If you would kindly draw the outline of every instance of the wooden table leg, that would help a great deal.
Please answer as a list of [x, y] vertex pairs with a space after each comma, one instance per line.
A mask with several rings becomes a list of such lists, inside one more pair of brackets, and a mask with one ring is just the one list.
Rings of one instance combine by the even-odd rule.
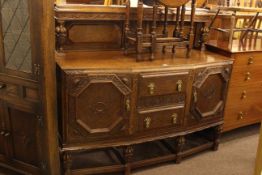
[[134, 149], [133, 148], [132, 146], [127, 146], [124, 148], [124, 152], [125, 168], [125, 173], [123, 174], [128, 175], [132, 174], [131, 173], [131, 169], [130, 164], [132, 160], [133, 154]]
[[183, 136], [179, 136], [176, 141], [175, 149], [176, 151], [177, 156], [176, 161], [176, 163], [180, 163], [182, 159], [182, 154], [183, 148], [185, 144], [185, 137]]
[[218, 125], [220, 126], [216, 126], [214, 129], [214, 138], [213, 142], [214, 140], [213, 150], [216, 151], [218, 150], [219, 145], [220, 141], [220, 137], [223, 129], [223, 125]]
[[70, 154], [68, 153], [64, 153], [63, 156], [63, 164], [64, 174], [67, 175], [71, 175], [72, 160]]

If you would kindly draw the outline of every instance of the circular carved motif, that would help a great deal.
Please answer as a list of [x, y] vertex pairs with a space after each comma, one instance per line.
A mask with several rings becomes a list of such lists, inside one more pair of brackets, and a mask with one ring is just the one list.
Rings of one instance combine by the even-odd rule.
[[96, 102], [98, 103], [94, 104], [93, 109], [96, 114], [105, 112], [107, 109], [106, 108], [106, 104], [102, 102]]

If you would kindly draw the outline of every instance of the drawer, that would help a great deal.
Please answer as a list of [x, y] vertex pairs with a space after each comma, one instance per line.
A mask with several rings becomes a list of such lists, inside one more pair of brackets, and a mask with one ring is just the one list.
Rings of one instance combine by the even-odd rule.
[[159, 95], [170, 94], [178, 92], [185, 92], [186, 90], [187, 80], [189, 72], [170, 72], [166, 73], [160, 72], [158, 73], [148, 73], [140, 74], [139, 85], [139, 96], [150, 96]]
[[254, 104], [262, 104], [261, 98], [262, 96], [262, 82], [259, 82], [259, 83], [246, 86], [230, 86], [228, 94], [227, 103], [227, 107], [232, 107], [238, 105], [246, 105], [246, 106]]
[[262, 52], [254, 52], [250, 53], [240, 53], [235, 55], [234, 67], [235, 66], [242, 66], [251, 67], [259, 65], [262, 65]]
[[184, 113], [184, 106], [182, 105], [180, 106], [166, 107], [158, 108], [150, 110], [140, 110], [138, 115], [139, 121], [139, 126], [140, 130], [149, 130], [159, 128], [163, 128], [178, 127], [182, 125], [183, 121], [182, 121]]
[[19, 87], [20, 86], [16, 85], [10, 83], [0, 82], [0, 96], [7, 96], [18, 97], [19, 95]]
[[262, 105], [239, 105], [232, 108], [226, 108], [224, 118], [224, 129], [227, 130], [247, 125], [261, 121], [262, 117]]
[[262, 65], [260, 66], [255, 66], [251, 68], [239, 67], [234, 67], [234, 68], [232, 72], [231, 81], [231, 85], [235, 86], [242, 85], [248, 85], [246, 84], [261, 82], [262, 80]]

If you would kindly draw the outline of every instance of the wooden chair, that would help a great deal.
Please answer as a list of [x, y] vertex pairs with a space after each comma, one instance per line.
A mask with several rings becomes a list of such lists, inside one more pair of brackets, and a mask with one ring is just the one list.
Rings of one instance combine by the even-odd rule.
[[[192, 0], [191, 14], [190, 19], [190, 26], [189, 33], [186, 35], [183, 34], [185, 18], [186, 7], [185, 6], [189, 0], [182, 0], [178, 1], [172, 0], [153, 0], [152, 15], [152, 21], [151, 32], [143, 33], [143, 16], [143, 1], [139, 0], [137, 8], [137, 22], [135, 30], [133, 32], [130, 28], [130, 3], [131, 2], [127, 1], [126, 8], [125, 36], [125, 54], [128, 54], [131, 49], [135, 49], [137, 56], [137, 61], [142, 60], [142, 54], [146, 48], [150, 54], [149, 59], [152, 60], [155, 58], [155, 54], [157, 50], [157, 48], [162, 47], [162, 52], [165, 53], [166, 51], [166, 47], [172, 47], [172, 52], [175, 52], [176, 47], [180, 47], [186, 48], [186, 56], [189, 57], [190, 53], [193, 43], [194, 34], [193, 33], [193, 29], [195, 10], [195, 0]], [[170, 38], [168, 34], [168, 13], [170, 7], [176, 8], [176, 19], [174, 25], [174, 30]], [[160, 5], [164, 6], [164, 14], [163, 29], [162, 33], [156, 33], [157, 25], [157, 17]]]

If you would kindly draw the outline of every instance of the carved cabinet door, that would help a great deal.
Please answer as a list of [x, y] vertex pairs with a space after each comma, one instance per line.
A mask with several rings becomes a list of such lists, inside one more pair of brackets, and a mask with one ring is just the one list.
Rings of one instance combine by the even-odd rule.
[[194, 120], [198, 121], [202, 121], [219, 118], [223, 117], [224, 106], [225, 106], [228, 83], [230, 75], [230, 67], [209, 67], [211, 68], [202, 69], [197, 71], [195, 77], [193, 84], [192, 92], [191, 109], [191, 113]]
[[69, 86], [68, 95], [68, 108], [67, 123], [64, 125], [67, 132], [67, 137], [65, 137], [66, 143], [81, 143], [85, 142], [90, 143], [93, 141], [100, 141], [125, 135], [128, 129], [130, 108], [131, 108], [130, 89], [130, 79], [127, 77], [123, 78], [115, 74], [94, 74], [84, 75], [76, 74], [78, 75], [69, 76], [68, 81]]

